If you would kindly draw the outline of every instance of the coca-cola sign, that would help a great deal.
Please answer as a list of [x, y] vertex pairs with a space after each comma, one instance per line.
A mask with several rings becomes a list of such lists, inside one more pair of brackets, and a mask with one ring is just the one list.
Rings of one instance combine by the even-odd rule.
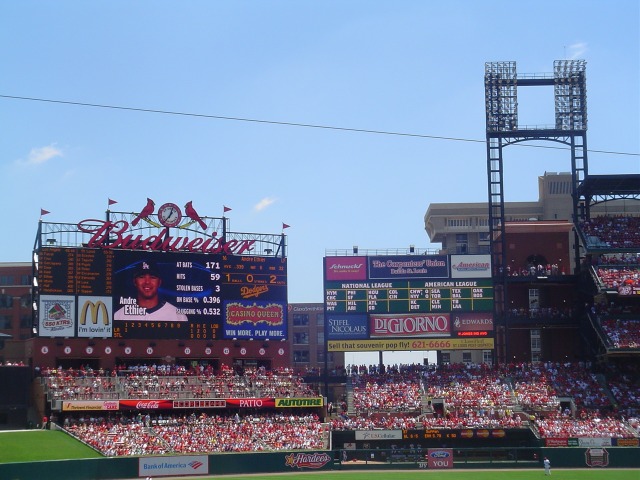
[[173, 408], [173, 401], [169, 400], [120, 400], [120, 410], [164, 410]]

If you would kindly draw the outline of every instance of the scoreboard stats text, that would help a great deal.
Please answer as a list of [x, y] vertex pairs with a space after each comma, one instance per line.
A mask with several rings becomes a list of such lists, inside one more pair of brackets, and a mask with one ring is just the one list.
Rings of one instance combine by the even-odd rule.
[[283, 339], [287, 337], [287, 258], [196, 253], [188, 252], [162, 253], [91, 248], [68, 248], [46, 247], [38, 251], [38, 335], [50, 337], [85, 337], [159, 339]]
[[408, 350], [432, 344], [418, 339], [446, 339], [446, 342], [435, 342], [443, 348], [459, 349], [478, 348], [493, 348], [493, 318], [494, 296], [489, 255], [410, 255], [406, 256], [374, 256], [324, 257], [324, 303], [326, 315], [326, 335], [329, 351], [366, 351], [387, 346], [391, 349]]

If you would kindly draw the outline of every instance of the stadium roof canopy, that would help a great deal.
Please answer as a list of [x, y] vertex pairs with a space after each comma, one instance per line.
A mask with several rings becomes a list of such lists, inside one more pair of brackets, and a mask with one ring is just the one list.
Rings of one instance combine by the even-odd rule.
[[578, 196], [592, 197], [596, 196], [605, 197], [621, 198], [638, 197], [640, 194], [640, 174], [626, 174], [622, 175], [588, 175], [580, 185], [577, 190]]

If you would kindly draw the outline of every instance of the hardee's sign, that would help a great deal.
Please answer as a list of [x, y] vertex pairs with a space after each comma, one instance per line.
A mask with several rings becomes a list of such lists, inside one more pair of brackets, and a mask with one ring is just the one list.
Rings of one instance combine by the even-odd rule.
[[174, 237], [170, 235], [169, 227], [163, 228], [158, 235], [152, 235], [145, 237], [128, 233], [130, 223], [124, 220], [115, 222], [92, 219], [85, 219], [76, 225], [81, 232], [92, 235], [86, 246], [91, 248], [139, 250], [161, 251], [165, 252], [178, 251], [199, 252], [203, 253], [240, 255], [252, 251], [256, 240], [233, 240], [225, 241], [217, 236], [217, 232], [213, 233], [211, 237], [203, 238]]

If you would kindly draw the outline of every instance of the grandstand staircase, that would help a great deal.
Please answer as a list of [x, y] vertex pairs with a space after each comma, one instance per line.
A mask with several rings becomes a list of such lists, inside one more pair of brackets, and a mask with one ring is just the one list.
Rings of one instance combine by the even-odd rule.
[[347, 414], [351, 416], [356, 414], [354, 402], [354, 397], [352, 377], [348, 375], [346, 383], [346, 392]]
[[617, 406], [617, 402], [606, 380], [606, 378], [604, 374], [595, 374], [595, 377], [598, 383], [606, 394], [610, 401], [612, 405]]

